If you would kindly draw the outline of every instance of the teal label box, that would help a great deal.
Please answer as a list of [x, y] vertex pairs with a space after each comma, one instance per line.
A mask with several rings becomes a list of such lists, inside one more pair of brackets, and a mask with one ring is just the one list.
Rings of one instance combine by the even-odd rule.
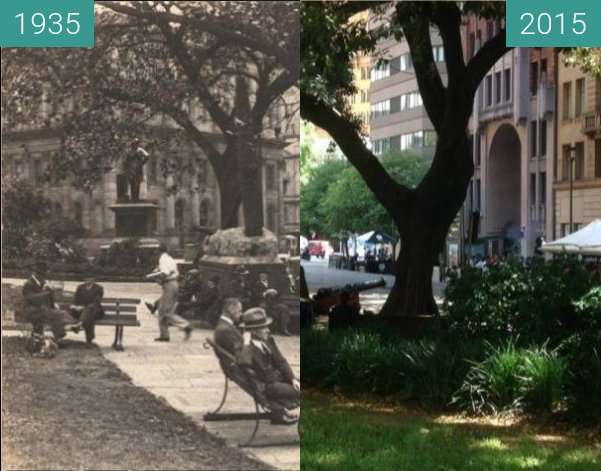
[[510, 47], [574, 47], [578, 46], [595, 47], [601, 46], [601, 0], [506, 0], [506, 45]]
[[94, 44], [94, 0], [0, 0], [0, 47], [84, 47], [91, 48]]

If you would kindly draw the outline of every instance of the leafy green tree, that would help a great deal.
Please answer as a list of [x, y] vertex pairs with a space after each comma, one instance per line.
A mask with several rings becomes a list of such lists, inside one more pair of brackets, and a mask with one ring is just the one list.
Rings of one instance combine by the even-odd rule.
[[[3, 132], [23, 125], [55, 128], [62, 141], [62, 151], [50, 163], [50, 173], [61, 180], [73, 175], [75, 184], [89, 190], [128, 152], [133, 137], [140, 137], [152, 153], [163, 156], [161, 166], [164, 174], [173, 175], [175, 192], [178, 179], [193, 174], [200, 158], [185, 163], [173, 150], [184, 144], [196, 146], [207, 158], [219, 183], [222, 225], [227, 228], [236, 224], [239, 206], [243, 202], [247, 235], [260, 235], [263, 225], [261, 174], [262, 164], [260, 140], [266, 116], [273, 102], [298, 83], [299, 6], [294, 2], [167, 2], [95, 2], [95, 48], [2, 49], [2, 90]], [[207, 120], [212, 122], [222, 139], [216, 141], [206, 129]], [[205, 117], [200, 119], [190, 111], [197, 106]]]
[[[328, 188], [324, 198], [320, 204], [318, 212], [323, 219], [326, 232], [331, 234], [351, 232], [356, 233], [362, 233], [376, 229], [383, 230], [393, 235], [397, 230], [390, 216], [385, 209], [377, 200], [375, 196], [369, 189], [358, 171], [353, 167], [347, 167]], [[415, 188], [426, 173], [431, 162], [423, 157], [405, 153], [390, 153], [383, 157], [382, 165], [395, 181], [410, 188]]]
[[566, 65], [580, 67], [582, 71], [595, 77], [601, 77], [601, 48], [587, 48], [581, 47], [579, 48], [571, 48], [564, 50], [564, 58]]
[[307, 176], [306, 182], [301, 184], [301, 189], [300, 210], [301, 215], [300, 222], [300, 232], [308, 236], [314, 232], [322, 236], [328, 237], [334, 234], [328, 230], [327, 223], [328, 214], [324, 214], [322, 203], [330, 187], [348, 166], [346, 162], [342, 160], [327, 160], [318, 166], [311, 169]]
[[[432, 290], [432, 272], [450, 227], [463, 203], [474, 168], [466, 132], [477, 88], [487, 72], [509, 49], [505, 45], [506, 31], [501, 26], [496, 35], [486, 40], [476, 54], [469, 60], [463, 56], [461, 32], [463, 18], [469, 14], [488, 19], [502, 19], [505, 12], [505, 2], [456, 2], [440, 1], [418, 2], [347, 2], [301, 2], [301, 116], [329, 133], [393, 220], [402, 241], [402, 248], [396, 263], [396, 281], [381, 312], [383, 316], [416, 315], [438, 312]], [[363, 141], [357, 117], [352, 115], [348, 97], [356, 92], [352, 69], [353, 60], [357, 53], [373, 54], [377, 41], [382, 38], [407, 39], [423, 105], [438, 136], [435, 154], [429, 170], [416, 189], [397, 183]], [[433, 28], [438, 31], [443, 41], [448, 79], [444, 84], [434, 59], [430, 34]], [[368, 28], [366, 22], [348, 21], [353, 14], [370, 9], [370, 14], [381, 19], [380, 25]]]

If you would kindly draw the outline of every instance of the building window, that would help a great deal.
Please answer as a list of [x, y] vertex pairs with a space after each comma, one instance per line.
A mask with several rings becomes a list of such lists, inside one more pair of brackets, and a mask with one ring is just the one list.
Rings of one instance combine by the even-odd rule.
[[365, 103], [369, 102], [369, 96], [368, 91], [365, 90], [361, 90], [361, 103]]
[[489, 75], [486, 77], [485, 84], [486, 104], [486, 106], [491, 106], [492, 104], [492, 77], [493, 76]]
[[267, 165], [265, 169], [266, 179], [266, 189], [269, 191], [275, 191], [276, 189], [276, 183], [275, 166], [273, 165]]
[[538, 84], [538, 62], [531, 62], [530, 65], [530, 91], [531, 95], [535, 96], [537, 94]]
[[571, 115], [571, 82], [567, 82], [563, 84], [563, 104], [562, 119], [566, 120], [570, 119]]
[[148, 168], [148, 178], [149, 184], [156, 184], [157, 182], [157, 157], [154, 156], [149, 159]]
[[601, 78], [597, 77], [595, 80], [595, 111], [601, 111]]
[[475, 164], [478, 168], [481, 164], [481, 138], [480, 136], [477, 132], [475, 135], [475, 142], [476, 146], [475, 151]]
[[390, 100], [386, 100], [371, 105], [371, 119], [386, 116], [390, 113]]
[[541, 172], [539, 175], [539, 204], [544, 205], [545, 205], [546, 201], [546, 172]]
[[274, 204], [271, 203], [267, 205], [267, 211], [266, 209], [267, 215], [267, 228], [272, 232], [276, 232], [276, 209]]
[[412, 62], [410, 54], [406, 53], [408, 54], [404, 54], [399, 57], [399, 70], [402, 71], [408, 71], [412, 69]]
[[511, 68], [510, 70], [509, 68], [504, 70], [504, 97], [505, 101], [509, 101], [511, 98]]
[[585, 79], [584, 78], [576, 80], [575, 103], [575, 117], [581, 116], [583, 111], [584, 106], [585, 84]]
[[83, 226], [83, 210], [81, 202], [77, 201], [74, 204], [74, 210], [73, 208], [75, 222], [81, 226]]
[[474, 210], [479, 211], [481, 206], [481, 183], [480, 179], [476, 179], [475, 188], [476, 191], [475, 198]]
[[44, 172], [43, 167], [43, 163], [41, 159], [42, 158], [38, 158], [33, 161], [33, 180], [35, 184], [41, 184], [43, 181], [43, 174]]
[[360, 72], [361, 80], [366, 80], [368, 77], [368, 71], [367, 67], [361, 67]]
[[185, 226], [185, 208], [186, 202], [182, 199], [178, 199], [175, 204], [175, 228], [180, 232], [184, 230]]
[[196, 180], [198, 185], [202, 187], [206, 186], [207, 184], [207, 161], [205, 160], [201, 160], [196, 162]]
[[579, 141], [576, 145], [575, 167], [575, 171], [574, 180], [582, 180], [584, 177], [584, 143]]
[[501, 101], [502, 94], [501, 79], [501, 72], [496, 72], [495, 75], [495, 103], [499, 104]]
[[432, 48], [433, 52], [433, 57], [435, 62], [444, 62], [444, 48], [441, 46], [436, 46]]
[[536, 155], [537, 149], [537, 125], [538, 125], [537, 121], [531, 121], [530, 126], [530, 158], [535, 158], [537, 154]]
[[489, 40], [493, 37], [494, 33], [494, 22], [489, 20], [486, 25], [487, 36], [487, 40]]
[[540, 144], [539, 149], [541, 158], [542, 157], [546, 157], [547, 149], [547, 121], [545, 120], [541, 120], [540, 123]]
[[601, 178], [601, 139], [596, 139], [595, 142], [595, 178]]
[[541, 62], [541, 67], [540, 78], [541, 82], [547, 80], [547, 59], [542, 59]]
[[570, 158], [571, 154], [570, 145], [562, 145], [562, 180], [568, 180], [570, 176]]
[[201, 201], [199, 207], [199, 226], [204, 227], [208, 226], [209, 224], [209, 201], [205, 199], [205, 200]]
[[390, 76], [390, 64], [389, 62], [385, 62], [385, 63], [377, 65], [377, 66], [371, 69], [371, 80], [374, 81], [380, 80], [386, 78]]
[[536, 174], [531, 172], [530, 177], [530, 204], [532, 205], [536, 203]]

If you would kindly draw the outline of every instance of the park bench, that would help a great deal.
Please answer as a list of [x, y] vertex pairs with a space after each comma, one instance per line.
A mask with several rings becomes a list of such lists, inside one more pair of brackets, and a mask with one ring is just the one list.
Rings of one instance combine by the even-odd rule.
[[[141, 301], [140, 299], [132, 298], [103, 298], [102, 302], [102, 306], [106, 315], [95, 322], [96, 326], [115, 326], [115, 336], [112, 348], [118, 351], [123, 351], [123, 335], [124, 327], [140, 327], [141, 324], [137, 318], [137, 308]], [[69, 307], [72, 303], [74, 293], [66, 293], [55, 293], [55, 301], [62, 310], [69, 311]]]
[[[248, 420], [255, 420], [255, 426], [251, 436], [247, 441], [238, 446], [243, 447], [289, 446], [298, 444], [298, 440], [293, 442], [284, 442], [257, 444], [253, 443], [258, 431], [261, 420], [271, 420], [270, 408], [274, 406], [283, 406], [273, 401], [268, 401], [265, 397], [255, 386], [256, 382], [252, 380], [253, 373], [251, 369], [240, 367], [232, 354], [215, 344], [212, 340], [207, 338], [204, 344], [204, 348], [213, 350], [218, 360], [225, 378], [224, 392], [220, 403], [214, 411], [204, 415], [204, 421], [211, 421]], [[255, 406], [255, 412], [249, 413], [228, 413], [220, 412], [225, 404], [229, 390], [229, 383], [230, 381], [236, 384], [252, 398]], [[296, 422], [297, 430], [300, 422]]]

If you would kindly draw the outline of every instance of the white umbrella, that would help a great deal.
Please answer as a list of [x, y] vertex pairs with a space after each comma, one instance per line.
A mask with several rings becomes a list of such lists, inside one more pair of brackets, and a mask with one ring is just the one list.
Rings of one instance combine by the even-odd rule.
[[582, 229], [558, 240], [543, 244], [541, 250], [546, 252], [555, 253], [559, 253], [564, 252], [576, 254], [597, 256], [601, 256], [601, 219], [596, 219]]

